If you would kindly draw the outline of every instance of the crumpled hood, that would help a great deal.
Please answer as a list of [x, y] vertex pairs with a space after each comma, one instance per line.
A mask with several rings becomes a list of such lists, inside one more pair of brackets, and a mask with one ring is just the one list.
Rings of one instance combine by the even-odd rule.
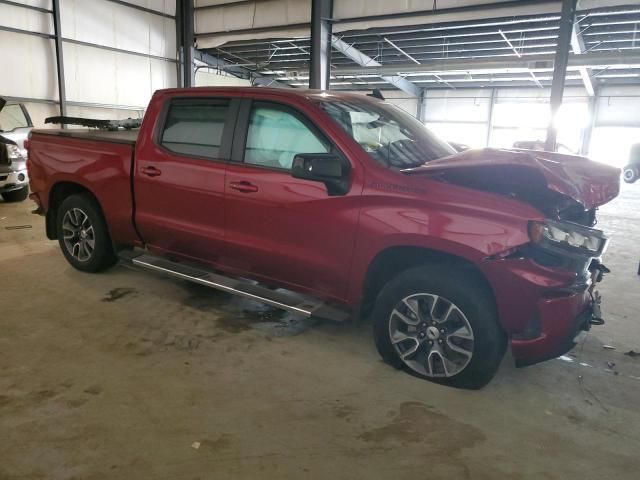
[[420, 167], [403, 170], [403, 173], [414, 174], [440, 175], [447, 181], [469, 187], [517, 196], [520, 192], [529, 197], [543, 189], [547, 189], [579, 203], [587, 210], [609, 202], [618, 195], [620, 186], [620, 169], [592, 161], [584, 157], [532, 150], [504, 150], [488, 149], [472, 150], [429, 162]]

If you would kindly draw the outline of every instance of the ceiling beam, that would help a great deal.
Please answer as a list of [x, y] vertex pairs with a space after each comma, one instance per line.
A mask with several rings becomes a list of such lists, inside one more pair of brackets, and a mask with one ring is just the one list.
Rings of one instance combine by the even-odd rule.
[[[508, 57], [498, 58], [478, 58], [443, 60], [438, 60], [419, 65], [413, 64], [396, 64], [383, 66], [370, 63], [366, 66], [333, 68], [332, 73], [336, 75], [385, 75], [401, 73], [427, 73], [434, 72], [438, 73], [456, 71], [465, 73], [469, 72], [497, 70], [501, 73], [527, 72], [531, 70], [538, 71], [546, 71], [553, 70], [554, 55], [546, 54], [544, 55], [523, 55], [519, 58]], [[640, 66], [640, 51], [611, 51], [609, 52], [590, 52], [580, 55], [570, 54], [568, 68], [576, 71], [579, 67], [598, 68], [614, 67], [625, 68]]]
[[[580, 32], [578, 23], [574, 23], [572, 28], [571, 37], [571, 46], [574, 54], [580, 55], [585, 53], [586, 50], [584, 41]], [[593, 97], [595, 94], [594, 82], [588, 67], [580, 67], [579, 70], [584, 86], [589, 96]]]
[[[352, 45], [351, 46], [334, 35], [331, 37], [332, 47], [362, 67], [381, 67], [381, 64], [365, 54], [361, 52]], [[413, 97], [420, 97], [421, 93], [421, 89], [402, 76], [391, 74], [393, 75], [386, 75], [384, 74], [380, 77], [387, 82], [393, 85], [397, 88], [407, 93]]]
[[263, 75], [257, 72], [252, 71], [244, 67], [232, 63], [196, 49], [194, 49], [194, 59], [205, 64], [210, 67], [229, 73], [239, 78], [250, 80], [254, 86], [285, 88], [293, 88], [289, 85], [279, 81], [273, 77]]

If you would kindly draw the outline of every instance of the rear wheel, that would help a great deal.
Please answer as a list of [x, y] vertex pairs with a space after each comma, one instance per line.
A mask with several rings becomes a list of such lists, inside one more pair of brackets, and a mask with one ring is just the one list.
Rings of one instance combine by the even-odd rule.
[[88, 272], [96, 272], [104, 270], [115, 264], [117, 260], [103, 215], [96, 201], [87, 194], [76, 194], [68, 197], [62, 202], [57, 212], [57, 235], [60, 247], [68, 262], [76, 269]]
[[18, 202], [26, 200], [28, 198], [29, 190], [29, 186], [24, 187], [20, 189], [2, 193], [2, 196], [6, 202]]
[[435, 382], [461, 388], [476, 389], [483, 387], [492, 379], [498, 368], [506, 347], [506, 336], [498, 324], [496, 310], [492, 296], [485, 287], [463, 271], [439, 265], [434, 265], [407, 270], [388, 283], [379, 294], [374, 310], [374, 335], [377, 348], [384, 361], [414, 375]]

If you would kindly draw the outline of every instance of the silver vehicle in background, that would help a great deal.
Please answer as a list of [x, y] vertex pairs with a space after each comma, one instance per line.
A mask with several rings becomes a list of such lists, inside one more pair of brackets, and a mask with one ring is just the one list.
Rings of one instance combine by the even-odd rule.
[[24, 105], [19, 103], [10, 103], [0, 97], [0, 195], [8, 202], [24, 201], [29, 195], [29, 181], [26, 164], [27, 153], [24, 147], [24, 142], [27, 138], [32, 127], [31, 119]]

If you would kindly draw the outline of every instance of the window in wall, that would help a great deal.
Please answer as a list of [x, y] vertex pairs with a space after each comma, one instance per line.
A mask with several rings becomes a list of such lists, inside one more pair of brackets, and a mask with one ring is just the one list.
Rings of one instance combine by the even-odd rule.
[[482, 148], [486, 146], [487, 133], [488, 125], [475, 123], [447, 122], [429, 122], [425, 125], [439, 137], [446, 141], [459, 143], [474, 148]]
[[[550, 104], [546, 101], [523, 100], [513, 101], [500, 101], [494, 105], [494, 130], [491, 137], [491, 146], [501, 148], [512, 148], [515, 141], [545, 141], [550, 115]], [[578, 152], [581, 146], [583, 130], [588, 124], [589, 120], [587, 100], [567, 100], [560, 109], [554, 123], [558, 129], [558, 141], [566, 146], [572, 151]]]
[[219, 158], [225, 122], [229, 106], [229, 100], [197, 100], [179, 100], [172, 103], [168, 112], [161, 142], [164, 147], [172, 151], [180, 154], [214, 158]]
[[320, 138], [296, 116], [287, 110], [258, 103], [251, 112], [244, 159], [245, 163], [274, 168], [290, 169], [295, 155], [305, 153], [330, 153], [330, 145]]
[[629, 162], [632, 145], [640, 143], [640, 128], [634, 127], [597, 127], [593, 129], [589, 153], [589, 158], [617, 167], [622, 167], [628, 164]]
[[0, 111], [0, 131], [8, 132], [18, 128], [23, 128], [31, 126], [22, 109], [19, 104], [13, 104], [7, 105]]

